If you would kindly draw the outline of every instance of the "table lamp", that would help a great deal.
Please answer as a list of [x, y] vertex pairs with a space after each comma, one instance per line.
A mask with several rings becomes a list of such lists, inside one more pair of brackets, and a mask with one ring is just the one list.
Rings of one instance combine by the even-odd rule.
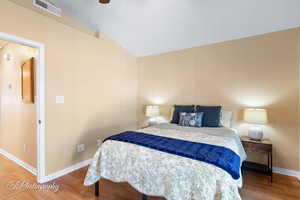
[[249, 123], [254, 124], [256, 124], [249, 128], [248, 135], [250, 139], [260, 141], [263, 137], [263, 130], [261, 126], [257, 125], [258, 124], [266, 124], [268, 121], [267, 115], [267, 111], [264, 109], [248, 108], [244, 110], [244, 120]]
[[148, 105], [146, 106], [146, 110], [145, 114], [147, 118], [148, 116], [149, 120], [149, 124], [150, 126], [153, 125], [157, 124], [157, 120], [156, 119], [159, 115], [159, 106], [153, 105]]

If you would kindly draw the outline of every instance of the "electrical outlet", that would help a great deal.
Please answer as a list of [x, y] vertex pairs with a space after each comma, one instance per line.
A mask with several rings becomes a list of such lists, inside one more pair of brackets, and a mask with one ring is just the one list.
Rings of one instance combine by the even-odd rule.
[[12, 83], [9, 83], [8, 85], [8, 89], [11, 90], [12, 90], [13, 86], [12, 87]]
[[102, 140], [101, 139], [97, 139], [97, 146], [100, 147], [102, 143]]
[[83, 144], [78, 144], [77, 147], [77, 151], [78, 153], [86, 151], [85, 150], [85, 145]]

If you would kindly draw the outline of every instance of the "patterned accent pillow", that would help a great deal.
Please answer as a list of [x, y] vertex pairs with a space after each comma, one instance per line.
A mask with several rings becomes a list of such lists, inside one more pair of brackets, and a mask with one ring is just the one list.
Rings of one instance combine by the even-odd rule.
[[202, 127], [202, 123], [203, 113], [201, 112], [195, 113], [191, 113], [181, 112], [179, 113], [180, 117], [179, 124], [181, 126], [198, 127]]

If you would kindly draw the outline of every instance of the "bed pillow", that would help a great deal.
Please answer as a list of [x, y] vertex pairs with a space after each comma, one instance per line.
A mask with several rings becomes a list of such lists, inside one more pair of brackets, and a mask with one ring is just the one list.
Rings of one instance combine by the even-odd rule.
[[171, 123], [178, 124], [179, 122], [179, 116], [180, 118], [179, 113], [182, 112], [190, 113], [194, 112], [194, 105], [175, 105], [174, 108], [172, 119]]
[[202, 127], [203, 112], [202, 114], [202, 112], [198, 113], [192, 113], [180, 112], [180, 116], [179, 125], [181, 126], [198, 127]]
[[220, 116], [221, 114], [220, 119], [220, 126], [230, 128], [231, 126], [231, 124], [233, 113], [232, 111], [228, 111], [222, 110]]
[[196, 112], [202, 112], [204, 113], [203, 117], [202, 126], [205, 127], [220, 127], [220, 123], [221, 109], [223, 107], [219, 106], [197, 106], [196, 108]]
[[169, 120], [168, 120], [170, 124], [172, 122], [174, 110], [174, 106], [172, 106], [169, 117]]

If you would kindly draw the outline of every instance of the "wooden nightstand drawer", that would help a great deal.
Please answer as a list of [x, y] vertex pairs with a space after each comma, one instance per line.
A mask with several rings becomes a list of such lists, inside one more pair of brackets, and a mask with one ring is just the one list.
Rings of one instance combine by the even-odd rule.
[[249, 142], [243, 142], [243, 146], [244, 146], [246, 152], [256, 152], [267, 153], [272, 151], [272, 145], [268, 144], [255, 143]]

